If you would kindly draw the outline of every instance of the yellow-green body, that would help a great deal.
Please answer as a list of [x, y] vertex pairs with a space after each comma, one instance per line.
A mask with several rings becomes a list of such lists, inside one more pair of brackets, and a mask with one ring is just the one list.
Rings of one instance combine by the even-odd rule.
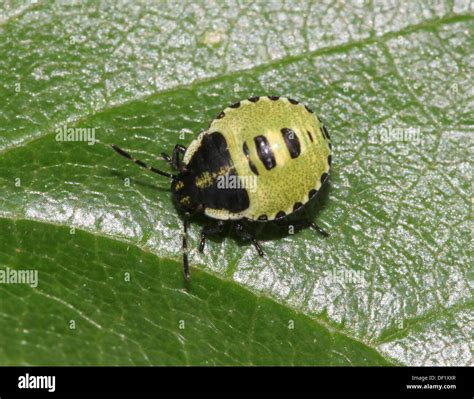
[[[183, 160], [187, 164], [199, 146], [204, 135], [217, 131], [224, 135], [231, 158], [240, 180], [256, 182], [256, 187], [247, 188], [250, 204], [248, 208], [236, 214], [224, 209], [205, 208], [205, 214], [211, 218], [223, 220], [246, 218], [252, 220], [262, 220], [262, 214], [268, 220], [274, 220], [279, 213], [291, 214], [295, 209], [295, 204], [306, 204], [310, 198], [310, 191], [314, 196], [315, 190], [319, 190], [324, 179], [329, 174], [331, 155], [329, 136], [323, 133], [323, 126], [315, 114], [302, 104], [283, 97], [272, 99], [268, 97], [261, 97], [256, 101], [243, 100], [238, 107], [228, 107], [211, 123], [208, 130], [202, 133], [188, 148]], [[259, 157], [254, 138], [261, 135], [266, 137], [273, 153], [277, 165], [268, 170]], [[296, 158], [292, 158], [282, 133], [283, 128], [292, 129], [299, 139], [300, 153]], [[244, 141], [248, 148], [248, 159], [244, 154], [243, 149]], [[254, 164], [258, 174], [251, 170], [249, 159]]]

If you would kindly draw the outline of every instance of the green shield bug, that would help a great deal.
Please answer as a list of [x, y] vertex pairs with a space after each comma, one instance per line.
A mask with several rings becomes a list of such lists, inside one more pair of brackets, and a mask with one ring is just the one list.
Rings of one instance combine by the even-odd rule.
[[[301, 208], [318, 193], [329, 174], [331, 163], [331, 142], [326, 128], [309, 108], [295, 100], [286, 97], [262, 96], [240, 101], [224, 109], [211, 123], [208, 129], [200, 134], [187, 148], [177, 143], [171, 156], [162, 153], [163, 159], [178, 173], [169, 173], [149, 166], [115, 145], [111, 147], [118, 153], [144, 168], [171, 179], [171, 189], [175, 204], [184, 211], [183, 236], [183, 265], [185, 278], [189, 280], [186, 233], [190, 218], [197, 213], [203, 214], [214, 222], [202, 229], [199, 250], [203, 252], [206, 236], [221, 233], [227, 222], [233, 222], [237, 234], [254, 245], [259, 255], [263, 255], [262, 248], [253, 235], [245, 227], [242, 221], [269, 222], [283, 220]], [[312, 227], [325, 236], [329, 234], [307, 219], [304, 224]]]

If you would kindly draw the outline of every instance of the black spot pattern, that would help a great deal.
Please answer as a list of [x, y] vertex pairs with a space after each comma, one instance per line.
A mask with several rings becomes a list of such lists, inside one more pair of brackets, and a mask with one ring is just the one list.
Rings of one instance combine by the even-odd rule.
[[294, 204], [293, 211], [296, 211], [300, 209], [303, 205], [301, 202], [298, 202]]
[[265, 136], [261, 135], [255, 137], [254, 140], [256, 145], [257, 153], [261, 161], [267, 170], [273, 169], [276, 165], [275, 157], [268, 142]]
[[278, 219], [280, 219], [286, 216], [286, 213], [284, 211], [280, 211], [276, 214], [275, 218]]
[[322, 185], [324, 183], [328, 176], [328, 175], [327, 173], [323, 173], [321, 176], [321, 179], [320, 180]]
[[315, 189], [313, 189], [309, 191], [309, 198], [313, 198], [317, 193], [317, 190]]
[[307, 106], [305, 105], [306, 110], [310, 113], [314, 113], [314, 111]]
[[291, 98], [288, 98], [289, 102], [294, 105], [297, 105], [299, 102], [298, 101]]
[[267, 215], [260, 215], [258, 218], [259, 221], [267, 221], [268, 219]]
[[313, 137], [310, 131], [307, 131], [307, 133], [312, 143], [314, 141]]
[[327, 140], [330, 140], [330, 137], [328, 133], [327, 129], [325, 125], [322, 125], [322, 130], [324, 135]]
[[300, 155], [301, 149], [300, 143], [298, 138], [295, 132], [291, 129], [287, 128], [282, 128], [281, 132], [284, 138], [285, 143], [292, 159], [296, 158]]
[[273, 101], [276, 101], [281, 97], [277, 96], [268, 96], [269, 99]]
[[225, 112], [223, 111], [217, 115], [217, 119], [221, 119], [225, 116]]
[[239, 108], [241, 104], [240, 101], [235, 103], [231, 105], [230, 104], [230, 108]]
[[327, 160], [329, 165], [331, 166], [332, 162], [332, 156], [330, 155], [329, 154]]
[[260, 97], [258, 96], [254, 96], [256, 97], [250, 97], [248, 100], [255, 103], [259, 101]]
[[250, 158], [249, 150], [248, 146], [246, 142], [244, 142], [243, 145], [243, 151], [248, 161], [249, 165], [250, 168], [253, 173], [258, 176], [259, 174], [257, 169], [255, 165]]

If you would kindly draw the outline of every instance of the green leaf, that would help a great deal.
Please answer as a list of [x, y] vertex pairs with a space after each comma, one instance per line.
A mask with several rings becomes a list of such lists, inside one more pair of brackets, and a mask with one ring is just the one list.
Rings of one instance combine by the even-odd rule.
[[[471, 225], [472, 92], [472, 21], [470, 4], [409, 2], [396, 6], [312, 4], [220, 4], [192, 3], [144, 5], [91, 2], [83, 4], [3, 4], [0, 16], [0, 269], [37, 269], [39, 285], [0, 284], [0, 341], [0, 364], [169, 364], [472, 365], [472, 323], [473, 319]], [[334, 146], [333, 168], [329, 186], [315, 207], [318, 223], [332, 234], [326, 240], [305, 229], [293, 235], [259, 232], [267, 256], [261, 260], [250, 247], [232, 237], [208, 241], [204, 255], [191, 250], [192, 284], [186, 290], [180, 273], [181, 223], [169, 195], [169, 182], [123, 161], [108, 146], [117, 143], [145, 161], [164, 167], [158, 153], [171, 151], [175, 143], [189, 144], [227, 104], [250, 96], [265, 94], [293, 96], [314, 108], [328, 126]], [[95, 128], [97, 143], [56, 141], [58, 127]], [[190, 229], [189, 244], [196, 248], [202, 219]]]
[[13, 284], [6, 290], [2, 290], [2, 307], [0, 315], [3, 333], [0, 343], [0, 355], [4, 364], [97, 364], [172, 365], [178, 364], [205, 365], [217, 364], [240, 365], [290, 364], [341, 365], [386, 365], [387, 361], [374, 350], [297, 312], [262, 296], [258, 296], [232, 282], [195, 270], [188, 291], [182, 289], [182, 271], [179, 263], [161, 259], [134, 246], [81, 231], [71, 236], [68, 228], [28, 221], [16, 221], [1, 219], [0, 226], [1, 237], [9, 237], [1, 245], [2, 263], [17, 268], [28, 265], [38, 271], [38, 288]]

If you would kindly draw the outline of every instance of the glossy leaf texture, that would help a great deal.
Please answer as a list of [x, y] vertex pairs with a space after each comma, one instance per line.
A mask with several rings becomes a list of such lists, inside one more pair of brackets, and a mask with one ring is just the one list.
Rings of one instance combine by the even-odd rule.
[[[0, 364], [165, 364], [472, 365], [473, 329], [471, 215], [473, 37], [472, 3], [466, 1], [378, 3], [288, 2], [189, 2], [145, 4], [88, 1], [64, 3], [3, 2], [0, 13], [0, 269], [38, 270], [39, 285], [0, 284]], [[264, 229], [257, 232], [267, 255], [259, 259], [253, 248], [231, 236], [210, 240], [203, 255], [196, 250], [203, 219], [198, 219], [190, 230], [192, 281], [186, 288], [181, 275], [181, 221], [172, 202], [167, 179], [147, 174], [109, 149], [113, 142], [153, 165], [166, 168], [158, 154], [171, 151], [176, 143], [189, 144], [223, 108], [235, 101], [256, 95], [278, 95], [296, 98], [315, 109], [328, 127], [334, 147], [333, 168], [328, 185], [313, 208], [318, 224], [332, 233], [326, 240], [308, 229], [289, 234]], [[95, 143], [57, 141], [58, 129], [94, 129]]]

